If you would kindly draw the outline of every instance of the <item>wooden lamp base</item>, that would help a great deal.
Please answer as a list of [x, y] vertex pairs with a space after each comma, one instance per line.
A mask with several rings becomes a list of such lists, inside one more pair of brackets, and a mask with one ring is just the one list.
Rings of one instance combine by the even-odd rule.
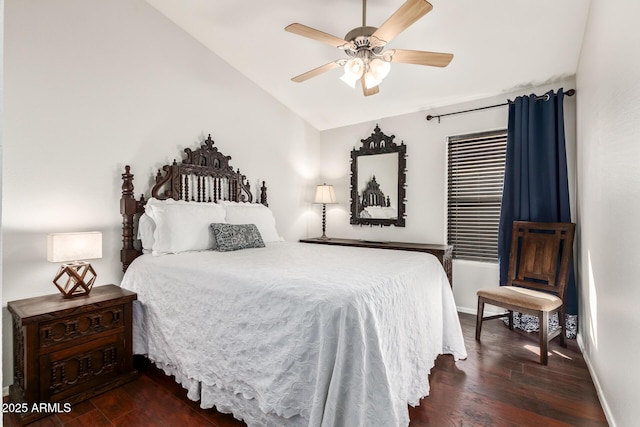
[[90, 292], [97, 276], [91, 264], [87, 262], [78, 262], [63, 264], [53, 280], [53, 282], [63, 295], [64, 298], [69, 298], [77, 296], [88, 295]]

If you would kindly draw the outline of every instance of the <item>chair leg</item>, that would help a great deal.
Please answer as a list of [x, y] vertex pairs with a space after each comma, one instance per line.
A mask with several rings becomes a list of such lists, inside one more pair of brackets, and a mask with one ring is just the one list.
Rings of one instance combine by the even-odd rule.
[[481, 332], [483, 319], [484, 301], [480, 296], [478, 299], [477, 313], [476, 326], [476, 331], [475, 340], [480, 341]]
[[540, 351], [540, 362], [543, 366], [548, 364], [548, 334], [549, 316], [549, 312], [543, 311], [539, 313], [539, 329]]
[[561, 329], [560, 340], [562, 347], [566, 348], [567, 346], [566, 335], [566, 313], [564, 305], [560, 308], [560, 309], [558, 313], [558, 317]]
[[513, 319], [514, 315], [513, 314], [513, 310], [508, 310], [508, 325], [510, 330], [513, 330], [514, 326], [514, 322]]

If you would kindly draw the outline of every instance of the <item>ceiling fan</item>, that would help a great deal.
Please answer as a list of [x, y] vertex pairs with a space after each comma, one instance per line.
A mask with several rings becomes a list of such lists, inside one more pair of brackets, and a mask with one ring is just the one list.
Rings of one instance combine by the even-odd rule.
[[348, 32], [343, 39], [298, 23], [291, 24], [286, 27], [285, 31], [322, 42], [343, 50], [350, 59], [339, 59], [292, 78], [293, 82], [302, 82], [325, 72], [343, 66], [345, 74], [340, 78], [354, 88], [359, 80], [365, 96], [373, 95], [379, 92], [379, 85], [389, 72], [391, 62], [406, 63], [420, 65], [443, 67], [448, 66], [454, 54], [411, 50], [396, 49], [384, 50], [385, 46], [395, 37], [434, 8], [427, 0], [408, 0], [378, 28], [366, 25], [366, 0], [363, 1], [362, 26], [355, 28]]

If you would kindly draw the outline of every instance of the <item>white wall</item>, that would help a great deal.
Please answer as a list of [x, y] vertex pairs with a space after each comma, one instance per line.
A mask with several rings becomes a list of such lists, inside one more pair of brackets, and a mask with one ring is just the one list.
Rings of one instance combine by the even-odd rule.
[[[323, 180], [334, 185], [339, 205], [327, 205], [327, 236], [334, 237], [419, 242], [441, 244], [446, 243], [446, 210], [447, 138], [451, 136], [507, 128], [507, 106], [441, 118], [440, 124], [437, 120], [427, 121], [426, 114], [438, 114], [503, 103], [520, 95], [533, 93], [542, 94], [549, 90], [562, 87], [566, 90], [574, 87], [575, 82], [572, 78], [550, 84], [541, 85], [494, 97], [431, 111], [425, 111], [381, 119], [376, 121], [321, 132], [322, 149], [321, 164]], [[395, 135], [395, 143], [404, 141], [407, 147], [406, 227], [375, 227], [350, 225], [350, 151], [361, 146], [360, 140], [369, 136], [373, 131], [377, 123], [386, 135]], [[459, 311], [475, 313], [477, 303], [476, 290], [482, 287], [498, 286], [498, 264], [454, 260], [453, 289]], [[575, 97], [565, 97], [565, 124], [571, 181], [569, 186], [575, 189]]]
[[580, 297], [581, 318], [579, 341], [600, 391], [603, 405], [611, 426], [636, 426], [640, 417], [637, 395], [640, 373], [635, 358], [640, 352], [640, 319], [637, 312], [640, 299], [640, 235], [638, 224], [640, 213], [640, 77], [640, 56], [637, 52], [640, 44], [640, 29], [637, 24], [640, 8], [638, 3], [619, 0], [592, 1], [577, 73], [578, 149], [579, 267], [582, 283]]
[[[311, 178], [318, 175], [319, 132], [181, 30], [143, 0], [69, 0], [62, 2], [23, 0], [7, 0], [5, 14], [5, 60], [3, 191], [3, 307], [10, 300], [57, 292], [51, 281], [59, 266], [46, 262], [46, 234], [50, 232], [99, 230], [103, 233], [103, 259], [93, 261], [100, 284], [120, 283], [121, 218], [119, 214], [120, 176], [126, 163], [132, 166], [137, 195], [146, 190], [156, 168], [176, 158], [180, 161], [185, 147], [197, 148], [202, 137], [210, 132], [221, 152], [232, 156], [231, 164], [247, 175], [254, 189], [258, 180], [267, 180], [269, 201], [277, 217], [280, 233], [293, 241], [307, 234], [309, 207], [303, 201]], [[11, 383], [10, 318], [3, 309], [5, 339], [3, 343], [4, 380]]]

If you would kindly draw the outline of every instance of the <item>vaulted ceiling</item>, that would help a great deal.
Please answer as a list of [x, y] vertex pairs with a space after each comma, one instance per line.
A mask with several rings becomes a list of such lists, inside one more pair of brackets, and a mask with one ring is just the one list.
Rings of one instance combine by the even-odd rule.
[[[420, 50], [453, 53], [455, 57], [446, 68], [393, 63], [389, 74], [380, 86], [380, 93], [365, 98], [359, 88], [353, 89], [341, 81], [342, 69], [335, 69], [301, 83], [292, 82], [290, 78], [337, 59], [346, 58], [345, 52], [328, 45], [283, 31], [286, 25], [297, 22], [342, 38], [352, 29], [362, 24], [362, 0], [179, 0], [146, 0], [153, 6], [204, 45], [319, 130], [324, 130], [483, 98], [560, 80], [575, 75], [590, 1], [586, 0], [429, 0], [434, 9], [390, 42], [388, 48]], [[366, 25], [378, 27], [403, 4], [405, 0], [367, 0]]]

